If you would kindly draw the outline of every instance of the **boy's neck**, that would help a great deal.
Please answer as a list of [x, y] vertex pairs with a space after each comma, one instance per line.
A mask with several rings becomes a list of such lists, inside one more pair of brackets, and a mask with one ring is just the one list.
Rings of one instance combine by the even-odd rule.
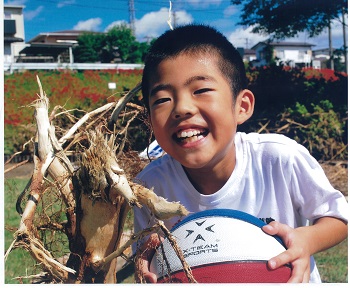
[[229, 166], [223, 167], [216, 167], [210, 170], [194, 169], [190, 169], [183, 167], [189, 180], [199, 193], [205, 195], [209, 195], [213, 194], [222, 188], [226, 183], [230, 177], [235, 167], [235, 159]]

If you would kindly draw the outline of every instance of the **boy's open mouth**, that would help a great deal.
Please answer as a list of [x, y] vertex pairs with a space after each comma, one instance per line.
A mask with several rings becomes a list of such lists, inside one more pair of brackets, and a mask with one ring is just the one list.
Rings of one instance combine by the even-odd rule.
[[184, 143], [189, 143], [197, 141], [203, 138], [207, 135], [209, 131], [205, 129], [191, 129], [189, 130], [183, 131], [185, 130], [179, 131], [174, 135], [174, 137], [177, 142]]

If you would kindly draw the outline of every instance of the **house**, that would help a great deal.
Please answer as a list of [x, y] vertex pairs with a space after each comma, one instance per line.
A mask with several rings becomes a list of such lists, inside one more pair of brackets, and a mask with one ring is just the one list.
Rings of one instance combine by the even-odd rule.
[[4, 4], [3, 8], [4, 16], [4, 63], [12, 63], [16, 61], [16, 57], [19, 55], [19, 51], [23, 49], [25, 36], [23, 12], [24, 6], [18, 5], [14, 5]]
[[256, 51], [252, 49], [244, 49], [243, 61], [248, 62], [250, 62], [256, 60]]
[[236, 48], [242, 58], [243, 61], [246, 62], [250, 62], [256, 59], [256, 54], [254, 50], [250, 49], [246, 49], [242, 47], [238, 47]]
[[28, 42], [25, 48], [20, 51], [20, 55], [17, 62], [37, 62], [68, 63], [72, 63], [74, 62], [72, 50], [72, 47], [78, 43], [77, 38], [82, 34], [87, 31], [67, 30], [62, 31], [41, 33], [29, 41]]
[[256, 51], [256, 60], [252, 61], [253, 66], [261, 66], [269, 64], [266, 59], [269, 52], [267, 48], [270, 47], [272, 48], [272, 59], [276, 60], [277, 63], [281, 63], [281, 62], [293, 67], [296, 66], [303, 67], [307, 67], [311, 65], [312, 55], [312, 47], [316, 45], [302, 42], [275, 42], [263, 41], [253, 46], [251, 49]]
[[[330, 49], [328, 48], [322, 48], [324, 49], [320, 49], [314, 50], [312, 51], [314, 59], [330, 59]], [[342, 49], [338, 49], [334, 48], [332, 50], [332, 54], [336, 57], [340, 58], [340, 62], [344, 63], [345, 61], [344, 53]]]

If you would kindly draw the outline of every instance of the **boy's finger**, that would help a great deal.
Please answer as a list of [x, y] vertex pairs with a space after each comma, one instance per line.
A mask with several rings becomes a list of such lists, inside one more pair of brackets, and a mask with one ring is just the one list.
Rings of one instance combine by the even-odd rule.
[[302, 265], [295, 265], [294, 267], [293, 265], [292, 275], [288, 282], [289, 283], [308, 283], [310, 278], [310, 271], [306, 266]]
[[268, 261], [268, 267], [273, 270], [278, 268], [286, 264], [290, 263], [293, 259], [293, 258], [289, 251], [287, 249], [286, 251], [272, 258]]
[[[141, 259], [138, 266], [140, 276], [141, 275], [143, 276], [139, 277], [141, 276], [135, 277], [136, 281], [136, 282], [140, 283], [142, 281], [146, 281], [146, 283], [157, 283], [157, 278], [155, 274], [150, 272], [148, 267], [149, 261], [146, 259], [141, 258]], [[136, 276], [136, 274], [134, 275]]]
[[141, 274], [143, 279], [148, 283], [157, 283], [157, 276], [149, 271], [149, 265], [157, 247], [159, 247], [159, 246], [163, 240], [164, 239], [157, 234], [155, 233], [150, 235], [150, 236], [147, 240], [141, 247], [141, 251], [143, 251], [140, 255], [140, 260], [138, 267], [139, 271]]
[[262, 230], [266, 233], [270, 235], [277, 235], [283, 238], [287, 236], [288, 234], [292, 229], [292, 228], [287, 225], [280, 223], [276, 221], [272, 221], [274, 222], [270, 222], [269, 224], [262, 227]]
[[147, 273], [144, 273], [144, 278], [147, 283], [157, 283], [157, 276], [153, 273], [149, 272], [145, 272]]

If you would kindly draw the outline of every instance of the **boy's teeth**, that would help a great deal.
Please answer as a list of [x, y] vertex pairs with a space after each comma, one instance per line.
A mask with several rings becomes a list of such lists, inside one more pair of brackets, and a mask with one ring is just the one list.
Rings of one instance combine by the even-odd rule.
[[189, 131], [183, 131], [178, 133], [177, 136], [179, 138], [184, 138], [191, 137], [197, 135], [201, 133], [199, 130], [193, 130]]

